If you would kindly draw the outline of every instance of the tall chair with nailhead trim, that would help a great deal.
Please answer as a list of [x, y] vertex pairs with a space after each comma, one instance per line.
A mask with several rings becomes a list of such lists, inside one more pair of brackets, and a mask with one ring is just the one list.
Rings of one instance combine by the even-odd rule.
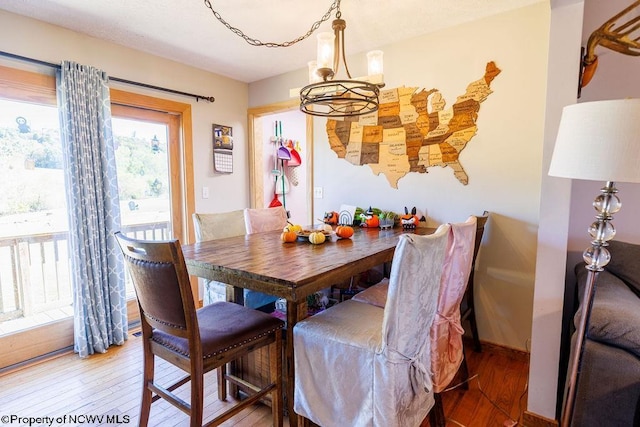
[[[255, 393], [208, 422], [207, 425], [218, 425], [268, 394], [271, 394], [273, 426], [282, 426], [283, 420], [282, 391], [282, 321], [267, 314], [225, 301], [217, 302], [196, 310], [188, 274], [179, 241], [142, 241], [129, 238], [118, 232], [115, 235], [124, 255], [125, 262], [132, 277], [141, 315], [144, 365], [142, 400], [139, 425], [144, 427], [148, 424], [152, 401], [163, 398], [190, 416], [190, 426], [201, 426], [203, 418], [203, 384], [204, 374], [218, 368], [218, 398], [225, 401], [227, 397], [226, 381], [236, 384], [247, 383], [226, 372], [226, 364], [264, 346], [269, 346], [270, 368], [270, 384], [262, 388], [255, 386]], [[172, 385], [160, 385], [154, 377], [154, 359], [157, 356], [187, 372], [187, 376]], [[190, 402], [185, 401], [172, 392], [179, 387], [190, 382], [191, 388]]]

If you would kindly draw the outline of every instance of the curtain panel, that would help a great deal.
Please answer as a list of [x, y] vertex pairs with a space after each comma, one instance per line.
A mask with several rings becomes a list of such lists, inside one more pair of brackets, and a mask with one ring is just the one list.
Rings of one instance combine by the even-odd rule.
[[96, 352], [104, 353], [111, 344], [122, 345], [127, 338], [126, 295], [124, 277], [124, 265], [113, 234], [120, 229], [120, 216], [114, 145], [111, 124], [110, 99], [107, 74], [95, 68], [64, 60], [57, 74], [57, 95], [61, 126], [61, 137], [63, 148], [69, 219], [69, 236], [72, 272], [71, 277], [74, 290], [74, 349], [82, 358]]

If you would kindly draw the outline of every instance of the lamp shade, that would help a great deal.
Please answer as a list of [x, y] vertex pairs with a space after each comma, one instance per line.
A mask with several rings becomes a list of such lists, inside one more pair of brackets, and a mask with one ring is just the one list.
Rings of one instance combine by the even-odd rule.
[[564, 107], [548, 175], [560, 177], [588, 180], [623, 182], [640, 182], [640, 99], [624, 99], [579, 103]]

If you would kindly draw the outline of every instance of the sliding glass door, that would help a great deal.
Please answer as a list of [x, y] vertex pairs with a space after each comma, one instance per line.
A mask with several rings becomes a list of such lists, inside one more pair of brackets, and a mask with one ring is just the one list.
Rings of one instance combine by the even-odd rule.
[[[0, 369], [44, 354], [71, 346], [73, 342], [73, 292], [69, 278], [70, 274], [66, 201], [54, 77], [0, 66], [0, 164], [3, 174], [0, 184], [0, 349]], [[190, 127], [190, 105], [112, 90], [112, 114], [121, 207], [122, 231], [130, 235], [148, 239], [180, 238], [184, 242], [188, 241], [187, 224], [188, 213], [193, 211], [190, 129], [182, 129], [185, 123]], [[137, 305], [132, 291], [128, 309], [130, 320], [137, 317]]]

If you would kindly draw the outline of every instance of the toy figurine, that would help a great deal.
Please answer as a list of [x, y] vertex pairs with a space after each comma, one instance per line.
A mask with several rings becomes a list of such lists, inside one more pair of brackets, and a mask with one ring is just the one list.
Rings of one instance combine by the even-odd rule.
[[376, 215], [371, 207], [367, 210], [367, 211], [361, 214], [360, 213], [361, 223], [360, 225], [363, 227], [370, 227], [374, 228], [379, 226], [379, 219], [378, 215]]
[[416, 207], [413, 208], [410, 214], [406, 206], [405, 208], [405, 215], [401, 215], [401, 224], [404, 229], [414, 229], [417, 227], [419, 220], [420, 220], [416, 214]]
[[332, 212], [326, 212], [324, 215], [324, 223], [326, 224], [333, 225], [337, 225], [338, 223], [338, 213], [334, 211], [330, 211]]

